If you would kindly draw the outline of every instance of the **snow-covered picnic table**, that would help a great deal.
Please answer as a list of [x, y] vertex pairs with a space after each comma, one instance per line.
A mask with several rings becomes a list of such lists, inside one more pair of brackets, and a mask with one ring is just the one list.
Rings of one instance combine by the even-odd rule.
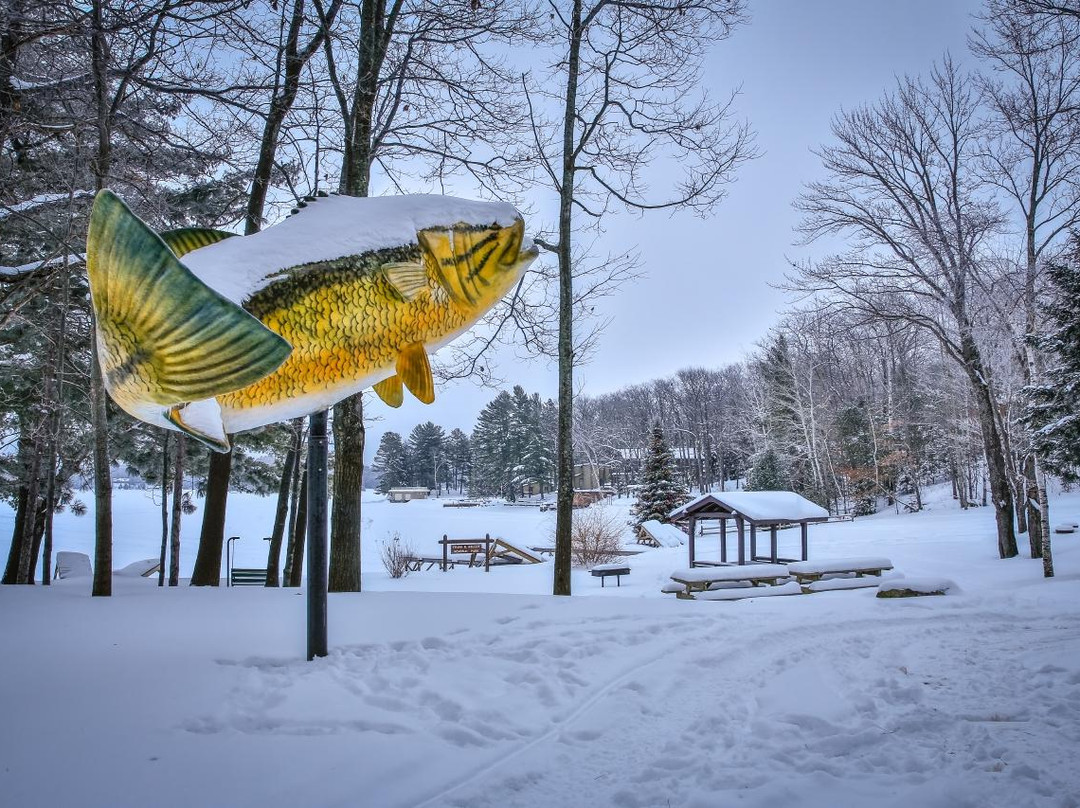
[[695, 592], [706, 591], [713, 583], [732, 583], [745, 582], [755, 586], [762, 584], [774, 584], [789, 577], [787, 567], [782, 564], [748, 564], [732, 566], [694, 568], [677, 570], [670, 575], [673, 582], [683, 585], [683, 592], [676, 592], [682, 596], [690, 596]]
[[816, 561], [806, 561], [794, 562], [787, 565], [787, 571], [800, 583], [808, 583], [820, 580], [824, 575], [835, 574], [854, 574], [857, 578], [866, 575], [880, 576], [883, 571], [891, 570], [893, 566], [889, 559], [881, 557], [868, 557], [866, 558], [845, 558]]
[[624, 563], [607, 563], [593, 566], [590, 570], [592, 577], [600, 577], [602, 588], [604, 587], [606, 577], [615, 576], [617, 580], [617, 586], [621, 586], [621, 575], [630, 575], [630, 567]]

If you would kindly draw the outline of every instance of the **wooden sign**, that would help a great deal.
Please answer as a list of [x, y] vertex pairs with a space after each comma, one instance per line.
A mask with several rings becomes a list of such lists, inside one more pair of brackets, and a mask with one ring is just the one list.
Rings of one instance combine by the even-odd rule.
[[484, 551], [483, 545], [478, 543], [452, 543], [450, 546], [450, 553], [477, 554]]

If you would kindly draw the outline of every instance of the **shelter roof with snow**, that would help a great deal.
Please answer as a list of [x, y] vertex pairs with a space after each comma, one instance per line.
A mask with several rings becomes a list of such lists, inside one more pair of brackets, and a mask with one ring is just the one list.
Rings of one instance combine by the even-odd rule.
[[[799, 524], [801, 535], [801, 560], [808, 560], [807, 527], [809, 523], [826, 521], [830, 516], [826, 509], [795, 493], [784, 491], [739, 491], [735, 492], [715, 492], [704, 494], [672, 511], [669, 515], [670, 522], [688, 523], [690, 565], [727, 564], [727, 521], [735, 522], [738, 539], [738, 564], [747, 564], [746, 535], [749, 526], [749, 561], [769, 561], [773, 563], [797, 560], [779, 558], [777, 547], [777, 530], [782, 526]], [[704, 521], [720, 521], [720, 562], [709, 562], [697, 559], [695, 542], [698, 523]], [[759, 556], [757, 550], [757, 528], [767, 528], [770, 533], [770, 553], [766, 556]]]
[[717, 492], [704, 494], [672, 511], [668, 516], [671, 521], [681, 520], [693, 513], [719, 514], [726, 512], [731, 519], [738, 513], [748, 521], [753, 521], [759, 524], [772, 523], [786, 524], [828, 520], [829, 514], [826, 509], [793, 492], [783, 491], [739, 491], [735, 492]]

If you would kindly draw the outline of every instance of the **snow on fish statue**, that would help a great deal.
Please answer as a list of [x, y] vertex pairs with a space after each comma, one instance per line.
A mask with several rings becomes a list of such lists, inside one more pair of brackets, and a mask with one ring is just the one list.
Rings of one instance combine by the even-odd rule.
[[428, 355], [464, 332], [514, 286], [538, 252], [525, 237], [522, 217], [511, 205], [432, 196], [321, 199], [268, 230], [242, 238], [220, 231], [191, 228], [156, 234], [110, 191], [101, 191], [94, 202], [87, 239], [87, 266], [97, 327], [96, 338], [106, 389], [121, 408], [146, 423], [179, 430], [224, 453], [230, 450], [227, 434], [311, 413], [370, 386], [391, 406], [401, 405], [404, 386], [426, 404], [435, 400]]

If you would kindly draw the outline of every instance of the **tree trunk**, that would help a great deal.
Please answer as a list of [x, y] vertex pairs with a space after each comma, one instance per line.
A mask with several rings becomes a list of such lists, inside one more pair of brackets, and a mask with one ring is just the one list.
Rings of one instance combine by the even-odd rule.
[[1054, 576], [1054, 572], [1049, 513], [1045, 476], [1036, 457], [1034, 465], [1034, 474], [1037, 481], [1038, 499], [1040, 507], [1041, 540], [1040, 544], [1042, 552], [1044, 577], [1049, 578]]
[[1008, 461], [1005, 455], [994, 407], [993, 395], [973, 339], [970, 335], [963, 335], [962, 342], [965, 364], [977, 405], [989, 480], [989, 487], [993, 502], [997, 529], [999, 556], [1003, 558], [1015, 557], [1018, 553], [1014, 529], [1014, 504], [1009, 476]]
[[27, 503], [26, 516], [22, 524], [22, 536], [20, 542], [16, 583], [23, 584], [32, 583], [35, 557], [33, 547], [37, 525], [38, 505], [40, 494], [41, 448], [36, 436], [31, 443], [30, 462], [27, 472]]
[[[2, 580], [3, 585], [18, 584], [18, 570], [28, 505], [28, 487], [25, 479], [18, 486], [16, 498], [15, 516], [8, 556]], [[21, 432], [17, 450], [18, 462], [17, 467], [25, 467], [28, 457], [29, 437]]]
[[291, 426], [293, 430], [293, 442], [288, 451], [284, 460], [276, 507], [274, 524], [268, 552], [266, 587], [276, 587], [280, 586], [280, 560], [282, 544], [288, 522], [289, 502], [295, 474], [295, 469], [302, 440], [302, 419], [293, 419]]
[[90, 397], [93, 425], [93, 442], [95, 509], [95, 547], [92, 596], [111, 596], [112, 568], [112, 487], [108, 445], [105, 392], [95, 339], [91, 337], [92, 344]]
[[207, 482], [207, 490], [198, 550], [190, 585], [195, 586], [220, 586], [221, 566], [224, 538], [224, 528], [228, 491], [228, 483], [231, 473], [232, 453], [211, 452]]
[[[90, 398], [92, 419], [95, 504], [95, 553], [92, 596], [111, 596], [112, 568], [112, 488], [107, 429], [106, 393], [97, 350], [96, 324], [91, 314], [91, 359]], [[101, 0], [94, 0], [90, 3], [92, 24], [91, 44], [96, 116], [97, 148], [92, 163], [96, 192], [106, 187], [111, 167], [111, 116], [108, 96], [109, 82], [108, 45], [103, 23]]]
[[297, 534], [297, 526], [300, 497], [302, 492], [301, 476], [302, 472], [303, 441], [301, 437], [300, 451], [294, 462], [294, 467], [291, 485], [290, 509], [288, 523], [287, 544], [285, 554], [285, 561], [282, 579], [282, 586], [291, 586], [292, 575], [291, 570], [295, 551], [294, 547]]
[[333, 491], [333, 508], [331, 524], [331, 543], [328, 590], [332, 592], [357, 592], [361, 590], [361, 520], [365, 434], [362, 393], [356, 393], [333, 407], [333, 429], [335, 452]]
[[162, 450], [161, 511], [161, 539], [159, 560], [158, 587], [164, 587], [166, 569], [166, 558], [168, 539], [169, 513], [168, 507], [169, 497], [169, 443], [170, 431], [164, 430], [164, 434]]
[[1042, 558], [1042, 536], [1043, 530], [1039, 488], [1035, 473], [1036, 461], [1034, 455], [1028, 455], [1025, 459], [1022, 479], [1026, 485], [1023, 491], [1023, 501], [1017, 509], [1018, 516], [1022, 513], [1026, 513], [1026, 523], [1028, 527], [1029, 549], [1031, 558]]
[[571, 596], [573, 477], [573, 327], [572, 216], [575, 187], [575, 165], [577, 96], [582, 32], [582, 0], [574, 0], [571, 10], [567, 84], [563, 118], [562, 168], [560, 192], [558, 260], [559, 272], [558, 404], [557, 468], [558, 477], [553, 585], [553, 595]]
[[173, 467], [171, 520], [170, 531], [169, 586], [174, 587], [178, 585], [179, 579], [181, 526], [182, 512], [181, 508], [183, 493], [183, 477], [185, 446], [185, 436], [181, 433], [177, 438], [175, 447]]
[[295, 522], [290, 540], [291, 552], [287, 561], [286, 576], [286, 586], [297, 587], [301, 586], [307, 524], [308, 476], [306, 466], [301, 476]]

